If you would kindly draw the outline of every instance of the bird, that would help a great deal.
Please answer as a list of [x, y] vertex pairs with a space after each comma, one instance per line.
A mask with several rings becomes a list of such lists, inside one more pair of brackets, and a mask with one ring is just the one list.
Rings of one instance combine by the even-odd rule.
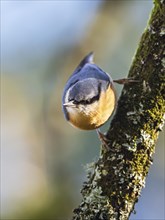
[[111, 76], [100, 68], [100, 67], [95, 64], [93, 60], [94, 56], [93, 52], [91, 52], [85, 56], [69, 78], [64, 88], [62, 99], [62, 107], [64, 114], [66, 120], [73, 126], [80, 129], [85, 130], [96, 130], [99, 137], [104, 146], [107, 146], [107, 140], [105, 135], [101, 132], [99, 128], [111, 117], [116, 108], [117, 102], [117, 98], [116, 91], [114, 86], [114, 82], [121, 84], [124, 84], [134, 80], [127, 78], [119, 79], [114, 81]]

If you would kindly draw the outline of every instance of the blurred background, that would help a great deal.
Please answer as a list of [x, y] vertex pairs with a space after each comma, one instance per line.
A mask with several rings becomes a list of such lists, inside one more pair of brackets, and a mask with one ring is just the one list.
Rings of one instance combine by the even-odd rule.
[[[43, 219], [64, 220], [72, 217], [72, 210], [77, 207], [81, 200], [80, 190], [86, 177], [85, 164], [98, 160], [100, 144], [95, 131], [80, 131], [70, 126], [65, 120], [61, 108], [61, 100], [63, 89], [68, 78], [83, 57], [92, 50], [95, 54], [95, 62], [115, 79], [127, 76], [128, 71], [138, 44], [140, 37], [146, 26], [149, 15], [152, 8], [152, 0], [116, 1], [23, 1], [9, 1], [2, 0], [1, 5], [1, 105], [1, 180], [1, 219]], [[164, 168], [164, 132], [161, 132], [157, 144], [154, 160], [147, 179], [146, 188], [142, 191], [142, 195], [135, 207], [136, 215], [132, 214], [130, 219], [165, 219], [164, 210], [164, 187], [165, 183]], [[117, 86], [118, 97], [123, 86]], [[105, 132], [109, 122], [101, 129]]]

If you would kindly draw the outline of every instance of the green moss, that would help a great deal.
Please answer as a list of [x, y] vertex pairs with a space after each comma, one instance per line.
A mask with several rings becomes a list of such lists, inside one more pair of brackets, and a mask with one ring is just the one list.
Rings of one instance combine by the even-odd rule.
[[153, 0], [154, 4], [155, 4], [155, 8], [158, 8], [160, 11], [162, 8], [163, 4], [165, 4], [164, 0]]

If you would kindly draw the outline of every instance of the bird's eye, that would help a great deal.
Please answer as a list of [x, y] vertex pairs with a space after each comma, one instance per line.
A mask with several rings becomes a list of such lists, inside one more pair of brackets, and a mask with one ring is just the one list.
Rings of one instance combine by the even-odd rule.
[[73, 104], [78, 104], [78, 101], [74, 100], [72, 100], [73, 102]]
[[84, 104], [90, 104], [90, 100], [84, 100]]
[[76, 104], [76, 100], [75, 100], [72, 98], [68, 98], [68, 101], [74, 103], [72, 104]]

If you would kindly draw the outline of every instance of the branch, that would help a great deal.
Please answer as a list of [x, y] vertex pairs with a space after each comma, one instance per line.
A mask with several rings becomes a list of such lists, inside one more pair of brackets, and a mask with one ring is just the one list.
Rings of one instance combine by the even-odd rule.
[[110, 151], [102, 150], [98, 161], [90, 167], [88, 175], [88, 182], [84, 183], [82, 191], [83, 199], [78, 208], [74, 210], [73, 220], [102, 220], [100, 219], [109, 220], [127, 220], [134, 209], [134, 205], [138, 200], [141, 190], [145, 184], [145, 180], [152, 162], [152, 156], [155, 150], [155, 143], [158, 137], [159, 131], [162, 129], [165, 117], [165, 65], [164, 48], [165, 26], [165, 1], [155, 0], [155, 4], [147, 27], [142, 36], [128, 76], [140, 80], [140, 83], [134, 83], [124, 86], [121, 96], [119, 100], [117, 110], [107, 134], [109, 141]]

